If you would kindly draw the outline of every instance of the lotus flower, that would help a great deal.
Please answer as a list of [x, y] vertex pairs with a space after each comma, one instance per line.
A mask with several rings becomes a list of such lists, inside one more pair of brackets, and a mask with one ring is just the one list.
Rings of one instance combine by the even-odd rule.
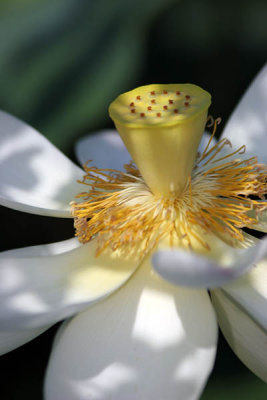
[[[85, 172], [70, 161], [34, 129], [3, 111], [0, 115], [1, 165], [0, 176], [0, 201], [2, 205], [25, 212], [58, 217], [74, 218], [77, 237], [62, 242], [1, 252], [0, 287], [0, 348], [3, 354], [29, 341], [58, 321], [77, 315], [65, 321], [56, 337], [46, 375], [45, 396], [46, 400], [128, 400], [183, 400], [199, 398], [213, 365], [216, 352], [217, 330], [216, 312], [219, 324], [230, 345], [243, 362], [257, 375], [267, 383], [267, 242], [242, 231], [244, 227], [266, 232], [267, 225], [266, 200], [266, 143], [267, 65], [255, 79], [231, 117], [219, 142], [203, 133], [210, 99], [209, 93], [193, 85], [150, 85], [119, 96], [111, 105], [110, 112], [123, 141], [115, 131], [107, 131], [86, 137], [77, 143], [77, 156], [84, 166]], [[97, 168], [86, 162], [93, 159]], [[132, 157], [136, 165], [129, 162]]]

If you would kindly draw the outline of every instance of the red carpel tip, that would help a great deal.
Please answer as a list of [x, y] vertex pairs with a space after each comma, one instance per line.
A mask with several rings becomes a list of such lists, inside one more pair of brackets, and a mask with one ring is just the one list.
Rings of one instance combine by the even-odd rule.
[[157, 113], [157, 115], [156, 113], [157, 117], [161, 117], [161, 113]]
[[145, 113], [140, 113], [140, 117], [144, 118], [145, 117]]

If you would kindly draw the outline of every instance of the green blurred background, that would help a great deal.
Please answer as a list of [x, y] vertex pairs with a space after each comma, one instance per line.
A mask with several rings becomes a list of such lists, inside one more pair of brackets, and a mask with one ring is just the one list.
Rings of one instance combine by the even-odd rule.
[[[112, 126], [107, 113], [108, 104], [119, 94], [140, 85], [150, 83], [193, 82], [212, 92], [213, 100], [211, 115], [223, 117], [223, 126], [237, 102], [251, 80], [267, 59], [267, 0], [242, 1], [191, 0], [0, 0], [0, 107], [33, 125], [70, 157], [74, 160], [73, 145], [75, 140], [87, 133]], [[27, 345], [0, 358], [0, 400], [41, 400], [43, 376], [56, 326]], [[247, 370], [232, 353], [221, 337], [214, 372], [202, 396], [202, 400], [224, 400], [228, 399], [263, 400], [267, 399], [267, 386]], [[28, 215], [0, 207], [0, 215], [2, 223], [1, 250], [66, 239], [73, 235], [72, 221]]]

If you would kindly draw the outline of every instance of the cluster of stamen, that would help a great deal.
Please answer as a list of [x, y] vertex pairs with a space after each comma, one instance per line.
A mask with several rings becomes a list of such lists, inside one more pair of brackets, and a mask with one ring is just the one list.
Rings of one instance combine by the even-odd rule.
[[[114, 250], [120, 248], [138, 253], [142, 257], [154, 248], [165, 238], [169, 241], [170, 246], [177, 245], [192, 248], [192, 238], [208, 250], [209, 246], [199, 233], [199, 228], [206, 232], [221, 233], [230, 240], [237, 239], [241, 244], [244, 240], [242, 228], [257, 223], [257, 216], [266, 206], [266, 202], [262, 201], [267, 192], [266, 175], [266, 166], [258, 165], [256, 157], [245, 159], [243, 155], [245, 150], [244, 146], [234, 151], [225, 150], [232, 144], [226, 139], [222, 139], [216, 145], [211, 146], [212, 136], [202, 155], [198, 155], [193, 171], [182, 194], [178, 196], [172, 195], [168, 198], [153, 195], [137, 169], [133, 164], [125, 165], [125, 172], [84, 166], [86, 174], [82, 182], [89, 190], [78, 195], [78, 201], [71, 203], [75, 222], [76, 234], [81, 242], [85, 243], [96, 237], [98, 244], [97, 255], [108, 247]], [[248, 212], [252, 210], [257, 211], [252, 218]], [[215, 121], [213, 135], [216, 129], [217, 121]]]

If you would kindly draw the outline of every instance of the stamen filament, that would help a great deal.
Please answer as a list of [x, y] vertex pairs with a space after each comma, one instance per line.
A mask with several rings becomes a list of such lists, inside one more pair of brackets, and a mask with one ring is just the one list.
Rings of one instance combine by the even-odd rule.
[[266, 167], [257, 164], [257, 157], [246, 159], [240, 158], [220, 163], [243, 152], [244, 146], [220, 158], [220, 154], [227, 140], [222, 140], [210, 149], [206, 147], [203, 154], [196, 160], [196, 164], [181, 195], [171, 195], [167, 197], [156, 196], [152, 194], [136, 167], [132, 163], [125, 166], [125, 172], [108, 169], [98, 169], [94, 167], [84, 166], [86, 174], [80, 183], [90, 187], [90, 191], [80, 193], [77, 197], [78, 201], [72, 203], [73, 213], [75, 220], [76, 234], [80, 241], [84, 243], [97, 237], [98, 245], [97, 255], [109, 247], [114, 250], [122, 247], [128, 252], [137, 252], [142, 257], [157, 246], [159, 242], [167, 238], [170, 246], [182, 245], [184, 247], [193, 248], [193, 242], [197, 241], [205, 250], [209, 251], [209, 245], [199, 234], [199, 229], [217, 234], [222, 234], [224, 238], [236, 239], [237, 243], [243, 243], [245, 239], [242, 230], [246, 225], [252, 226], [258, 222], [258, 214], [267, 207], [266, 203], [248, 196], [257, 196], [262, 199], [267, 192], [266, 175]]

